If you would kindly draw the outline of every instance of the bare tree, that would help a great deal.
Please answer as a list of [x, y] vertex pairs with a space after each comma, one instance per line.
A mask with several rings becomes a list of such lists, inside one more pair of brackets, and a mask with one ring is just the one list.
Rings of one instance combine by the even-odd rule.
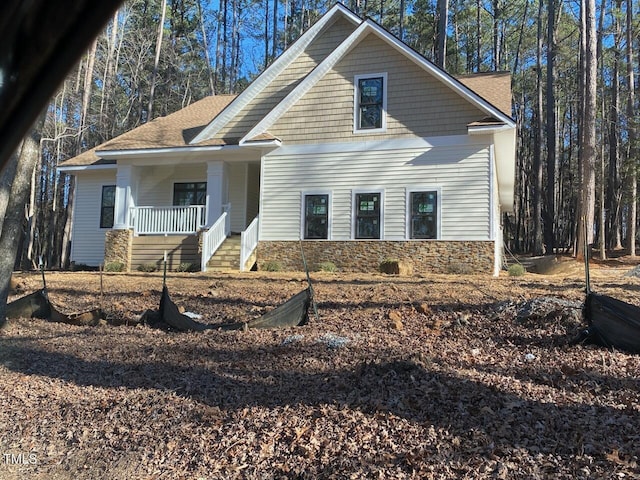
[[578, 260], [584, 257], [585, 251], [585, 244], [593, 244], [593, 230], [595, 215], [595, 183], [596, 161], [596, 126], [597, 104], [597, 44], [595, 14], [595, 0], [582, 0], [582, 6], [584, 14], [584, 54], [582, 63], [583, 77], [583, 113], [582, 132], [580, 136], [581, 168], [581, 193], [579, 201], [579, 213], [576, 252]]
[[439, 66], [444, 69], [446, 68], [446, 53], [448, 21], [448, 6], [449, 8], [448, 0], [437, 0], [437, 13], [438, 17], [437, 36], [436, 63]]
[[159, 24], [155, 50], [154, 65], [151, 77], [149, 97], [146, 120], [150, 122], [153, 118], [153, 106], [155, 93], [156, 81], [157, 76], [163, 37], [167, 0], [162, 0], [161, 7], [161, 16]]
[[546, 138], [547, 148], [546, 171], [547, 176], [546, 183], [546, 205], [544, 217], [544, 241], [547, 252], [553, 252], [555, 245], [555, 227], [556, 165], [557, 153], [556, 126], [555, 75], [556, 37], [556, 5], [554, 0], [548, 0], [547, 5], [548, 16], [547, 21], [547, 44], [546, 67], [547, 71], [546, 80]]
[[636, 257], [637, 188], [636, 145], [635, 104], [635, 79], [633, 65], [633, 4], [632, 0], [626, 0], [626, 44], [628, 95], [627, 103], [628, 131], [629, 151], [627, 164], [626, 181], [628, 198], [627, 205], [627, 248], [629, 256]]
[[39, 121], [39, 128], [35, 129], [24, 139], [20, 150], [11, 161], [16, 162], [15, 174], [11, 182], [11, 189], [0, 236], [0, 326], [6, 321], [6, 305], [9, 291], [11, 275], [16, 261], [16, 255], [23, 231], [24, 207], [28, 200], [31, 183], [31, 175], [40, 154], [39, 143], [39, 133], [43, 122]]

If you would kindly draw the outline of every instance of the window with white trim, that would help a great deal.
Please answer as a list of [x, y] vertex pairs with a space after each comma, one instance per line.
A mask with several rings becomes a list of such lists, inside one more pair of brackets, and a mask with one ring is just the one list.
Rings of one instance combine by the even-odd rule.
[[387, 77], [386, 73], [366, 75], [355, 76], [355, 83], [354, 114], [354, 131], [361, 133], [368, 133], [386, 130]]
[[381, 192], [372, 192], [370, 193], [355, 193], [354, 197], [355, 211], [355, 233], [354, 237], [357, 239], [381, 239], [382, 209], [382, 196]]
[[114, 224], [115, 206], [116, 185], [104, 185], [102, 188], [100, 217], [100, 228], [112, 228]]
[[329, 239], [329, 194], [304, 194], [304, 239]]
[[206, 205], [207, 182], [187, 182], [185, 183], [174, 183], [173, 201], [173, 205], [177, 206]]
[[435, 190], [427, 191], [413, 191], [409, 193], [409, 237], [412, 239], [436, 239], [438, 236], [438, 192]]

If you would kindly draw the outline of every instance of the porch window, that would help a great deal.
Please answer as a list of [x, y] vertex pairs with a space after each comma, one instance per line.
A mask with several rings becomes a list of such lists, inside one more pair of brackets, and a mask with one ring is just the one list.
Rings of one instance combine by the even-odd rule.
[[329, 194], [308, 194], [304, 196], [305, 212], [304, 239], [328, 239], [329, 213]]
[[206, 200], [207, 182], [190, 182], [188, 183], [174, 183], [173, 202], [173, 206], [181, 206], [202, 205], [206, 205]]
[[381, 192], [373, 193], [355, 193], [355, 239], [381, 239]]
[[355, 132], [368, 133], [375, 131], [384, 131], [386, 127], [385, 113], [386, 111], [386, 74], [376, 74], [365, 76], [356, 76], [355, 87], [355, 110], [354, 114]]
[[410, 239], [433, 239], [437, 238], [437, 213], [438, 209], [437, 200], [437, 191], [418, 191], [414, 192], [410, 192]]
[[115, 203], [115, 197], [116, 185], [104, 185], [102, 188], [101, 204], [100, 219], [100, 228], [112, 228], [114, 223]]

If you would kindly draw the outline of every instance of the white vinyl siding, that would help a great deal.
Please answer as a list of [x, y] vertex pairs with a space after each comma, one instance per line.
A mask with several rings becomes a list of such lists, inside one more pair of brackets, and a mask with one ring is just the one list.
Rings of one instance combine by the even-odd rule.
[[174, 183], [197, 182], [206, 182], [207, 178], [206, 169], [205, 165], [190, 165], [171, 166], [137, 167], [139, 173], [136, 206], [171, 206], [173, 202]]
[[470, 144], [467, 136], [461, 136], [457, 145], [439, 146], [426, 149], [406, 148], [391, 150], [341, 151], [306, 153], [292, 150], [289, 155], [284, 148], [269, 155], [264, 159], [261, 213], [261, 240], [298, 240], [301, 230], [301, 192], [330, 190], [332, 194], [332, 240], [352, 240], [353, 210], [352, 201], [353, 192], [375, 187], [384, 191], [383, 236], [384, 240], [403, 240], [407, 238], [406, 226], [407, 210], [406, 197], [407, 185], [439, 185], [441, 240], [492, 240], [490, 216], [489, 146], [485, 144]]
[[94, 172], [81, 172], [77, 174], [76, 179], [73, 219], [73, 233], [71, 251], [71, 260], [78, 264], [97, 266], [104, 261], [105, 232], [109, 229], [100, 229], [100, 222], [101, 200], [102, 187], [106, 185], [116, 185], [115, 169], [106, 171]]
[[238, 164], [230, 164], [228, 169], [229, 181], [229, 202], [231, 205], [230, 218], [231, 216], [231, 232], [241, 232], [245, 228], [247, 223], [246, 214], [246, 209], [245, 205], [247, 190], [248, 164], [244, 163]]

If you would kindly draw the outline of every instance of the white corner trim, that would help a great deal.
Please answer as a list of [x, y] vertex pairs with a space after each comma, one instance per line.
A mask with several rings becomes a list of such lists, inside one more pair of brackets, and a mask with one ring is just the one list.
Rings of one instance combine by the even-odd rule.
[[[195, 144], [212, 137], [216, 134], [291, 64], [324, 29], [328, 25], [340, 14], [344, 15], [347, 19], [356, 25], [361, 23], [362, 19], [341, 4], [337, 3], [295, 42], [286, 50], [265, 70], [208, 125], [189, 143]], [[243, 138], [250, 138], [253, 136], [247, 135]]]

